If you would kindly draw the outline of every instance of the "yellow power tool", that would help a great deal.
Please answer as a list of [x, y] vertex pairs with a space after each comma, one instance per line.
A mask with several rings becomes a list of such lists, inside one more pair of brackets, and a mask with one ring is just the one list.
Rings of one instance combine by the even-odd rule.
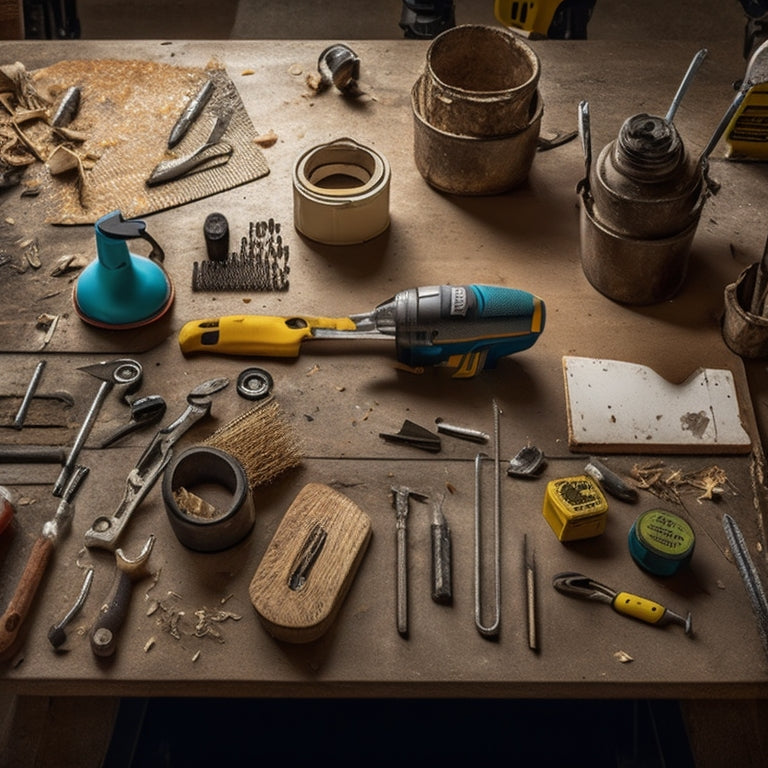
[[494, 14], [498, 22], [531, 38], [570, 39], [587, 39], [587, 28], [596, 0], [494, 0]]
[[303, 341], [326, 339], [373, 339], [394, 340], [398, 362], [412, 368], [442, 365], [454, 370], [454, 377], [469, 378], [485, 368], [492, 368], [500, 358], [527, 349], [534, 344], [543, 330], [545, 321], [545, 305], [540, 298], [524, 290], [503, 287], [471, 284], [459, 286], [442, 285], [413, 288], [401, 291], [369, 312], [345, 317], [233, 315], [187, 322], [179, 333], [180, 349], [185, 354], [205, 352], [234, 355], [280, 357], [298, 357]]

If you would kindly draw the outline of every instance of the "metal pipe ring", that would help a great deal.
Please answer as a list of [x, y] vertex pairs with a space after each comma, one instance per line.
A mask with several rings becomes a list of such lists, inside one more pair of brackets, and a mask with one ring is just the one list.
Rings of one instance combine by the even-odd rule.
[[[195, 446], [184, 451], [166, 472], [163, 479], [162, 494], [169, 522], [177, 538], [185, 546], [198, 552], [217, 552], [231, 547], [243, 540], [251, 531], [255, 522], [255, 510], [246, 473], [241, 463], [231, 455], [219, 449], [206, 446]], [[175, 494], [182, 488], [193, 493], [193, 489], [208, 484], [217, 486], [226, 490], [232, 498], [223, 511], [216, 509], [212, 514], [199, 514], [179, 505]]]

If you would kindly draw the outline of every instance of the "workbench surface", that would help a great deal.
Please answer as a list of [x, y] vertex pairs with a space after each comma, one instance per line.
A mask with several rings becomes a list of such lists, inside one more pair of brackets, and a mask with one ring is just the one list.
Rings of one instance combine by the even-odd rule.
[[[751, 390], [743, 362], [726, 348], [719, 331], [724, 288], [762, 253], [768, 192], [765, 166], [727, 161], [721, 144], [712, 155], [711, 174], [721, 189], [705, 203], [687, 280], [677, 298], [654, 307], [632, 308], [615, 304], [590, 287], [579, 265], [579, 182], [585, 171], [579, 140], [537, 154], [527, 184], [504, 195], [472, 198], [447, 196], [427, 186], [414, 165], [410, 89], [423, 67], [428, 43], [412, 41], [349, 41], [361, 60], [361, 98], [348, 100], [333, 89], [317, 94], [305, 83], [325, 45], [318, 42], [6, 42], [3, 63], [22, 62], [30, 71], [66, 59], [146, 59], [181, 66], [225, 65], [259, 134], [274, 131], [279, 140], [263, 150], [270, 173], [257, 181], [146, 217], [147, 229], [162, 245], [177, 296], [169, 315], [141, 333], [94, 330], [71, 309], [71, 281], [50, 277], [50, 266], [65, 252], [96, 256], [92, 226], [53, 227], [39, 214], [40, 199], [2, 191], [1, 245], [38, 237], [42, 267], [19, 274], [0, 266], [4, 296], [0, 310], [1, 392], [12, 415], [39, 359], [48, 361], [38, 392], [68, 391], [75, 399], [69, 410], [46, 403], [55, 426], [39, 426], [31, 410], [29, 427], [2, 430], [2, 444], [71, 446], [98, 386], [79, 366], [133, 356], [145, 369], [141, 394], [161, 394], [169, 404], [165, 424], [183, 412], [191, 388], [210, 377], [229, 376], [231, 385], [213, 398], [212, 415], [184, 437], [177, 452], [201, 441], [250, 406], [235, 393], [235, 378], [248, 365], [262, 365], [274, 378], [274, 394], [302, 446], [303, 463], [254, 495], [258, 519], [248, 539], [217, 555], [194, 553], [179, 544], [168, 523], [158, 483], [131, 522], [121, 546], [129, 559], [155, 534], [150, 577], [136, 584], [117, 654], [106, 663], [92, 656], [87, 633], [111, 584], [115, 563], [109, 552], [83, 550], [83, 535], [98, 514], [112, 514], [121, 499], [127, 476], [157, 428], [144, 429], [107, 451], [86, 447], [80, 458], [91, 470], [77, 501], [72, 530], [57, 547], [24, 632], [25, 643], [2, 669], [3, 685], [25, 694], [295, 696], [764, 697], [768, 666], [741, 577], [729, 557], [720, 519], [725, 511], [737, 519], [765, 579], [759, 404], [766, 391]], [[541, 514], [546, 480], [581, 473], [588, 457], [569, 452], [562, 367], [564, 354], [639, 362], [675, 383], [701, 367], [730, 369], [735, 376], [744, 423], [755, 443], [752, 455], [601, 455], [622, 476], [660, 460], [669, 474], [720, 467], [729, 477], [719, 502], [685, 491], [681, 507], [642, 490], [636, 506], [610, 500], [607, 530], [599, 539], [560, 544]], [[416, 374], [396, 369], [393, 345], [311, 342], [294, 361], [181, 355], [176, 336], [184, 322], [204, 317], [246, 313], [341, 316], [366, 311], [405, 287], [483, 282], [527, 289], [546, 301], [548, 325], [536, 345], [472, 379], [453, 380], [443, 368]], [[302, 487], [311, 481], [331, 485], [350, 497], [372, 520], [373, 538], [339, 614], [327, 635], [305, 646], [278, 642], [266, 633], [249, 601], [248, 586], [280, 519]], [[614, 138], [625, 118], [640, 112], [664, 115], [695, 51], [687, 42], [623, 43], [543, 41], [531, 43], [541, 58], [542, 132], [575, 130], [579, 100], [590, 102], [594, 152]], [[293, 227], [292, 168], [305, 150], [345, 135], [385, 155], [392, 167], [389, 230], [363, 246], [325, 247], [300, 236]], [[445, 437], [438, 455], [384, 441], [407, 419], [433, 429], [436, 418], [492, 432], [494, 399], [500, 406], [502, 605], [500, 636], [483, 638], [474, 623], [474, 476], [477, 445]], [[290, 250], [290, 289], [279, 293], [192, 293], [191, 264], [205, 258], [202, 222], [214, 210], [225, 214], [236, 241], [253, 221], [275, 219]], [[432, 603], [429, 592], [429, 508], [414, 502], [408, 522], [410, 636], [398, 636], [395, 623], [395, 517], [389, 492], [400, 484], [434, 497], [445, 492], [444, 510], [453, 534], [454, 605]], [[0, 481], [20, 497], [13, 531], [1, 541], [2, 605], [9, 601], [32, 544], [57, 506], [50, 492], [59, 465], [0, 465]], [[666, 579], [651, 577], [633, 564], [626, 545], [630, 525], [643, 510], [663, 506], [689, 519], [698, 539], [691, 569]], [[733, 96], [732, 83], [744, 74], [739, 52], [712, 48], [674, 120], [690, 152], [702, 150]], [[659, 628], [623, 618], [603, 605], [565, 598], [550, 587], [553, 575], [574, 570], [693, 616], [693, 638], [676, 625]], [[91, 595], [71, 626], [65, 652], [53, 652], [46, 631], [74, 601], [88, 563], [96, 568]], [[535, 554], [540, 648], [535, 654], [526, 645], [523, 537]], [[530, 442], [549, 457], [543, 476], [519, 481], [505, 475], [506, 461]], [[102, 435], [127, 419], [127, 408], [113, 397], [107, 401], [91, 435]], [[195, 615], [218, 610], [236, 615], [214, 626], [220, 636], [194, 634]], [[35, 319], [43, 312], [59, 315], [58, 327], [45, 348]], [[484, 515], [492, 510], [491, 492], [484, 494]], [[179, 637], [171, 631], [182, 610]]]

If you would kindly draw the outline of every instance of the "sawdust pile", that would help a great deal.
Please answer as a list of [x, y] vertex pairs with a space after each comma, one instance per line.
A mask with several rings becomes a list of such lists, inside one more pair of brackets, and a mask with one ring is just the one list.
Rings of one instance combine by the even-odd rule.
[[[222, 65], [214, 61], [206, 69], [176, 66], [151, 61], [98, 59], [62, 61], [31, 73], [20, 63], [0, 67], [0, 184], [18, 183], [21, 176], [26, 187], [37, 191], [48, 222], [59, 224], [87, 224], [116, 209], [128, 219], [181, 204], [260, 178], [270, 172], [263, 155], [253, 139], [257, 135], [236, 89]], [[233, 113], [225, 138], [234, 148], [232, 160], [222, 167], [152, 189], [145, 184], [157, 163], [182, 155], [203, 144], [217, 115], [224, 111]], [[208, 78], [217, 86], [210, 103], [178, 147], [168, 151], [167, 141], [171, 128], [189, 100]], [[50, 125], [58, 103], [71, 87], [80, 90], [79, 108], [64, 132]]]

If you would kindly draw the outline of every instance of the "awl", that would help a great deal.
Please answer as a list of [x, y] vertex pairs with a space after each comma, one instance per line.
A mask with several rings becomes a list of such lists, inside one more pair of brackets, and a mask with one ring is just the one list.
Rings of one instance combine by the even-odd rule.
[[325, 339], [395, 339], [397, 361], [411, 368], [440, 365], [453, 369], [455, 377], [470, 377], [487, 368], [494, 368], [499, 359], [532, 347], [545, 327], [545, 304], [538, 296], [520, 289], [473, 284], [458, 286], [425, 286], [401, 291], [369, 312], [346, 317], [234, 315], [188, 322], [180, 329], [179, 342], [183, 354], [206, 352], [234, 355], [284, 357], [298, 357], [303, 341]]

